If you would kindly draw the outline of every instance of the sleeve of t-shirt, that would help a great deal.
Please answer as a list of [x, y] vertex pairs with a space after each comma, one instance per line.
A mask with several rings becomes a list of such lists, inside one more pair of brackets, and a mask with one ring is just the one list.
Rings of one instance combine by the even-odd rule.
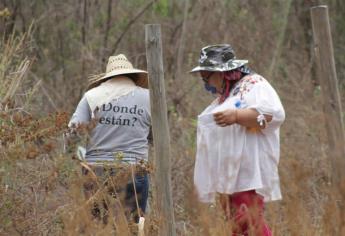
[[74, 123], [75, 126], [82, 123], [87, 123], [91, 121], [91, 113], [89, 105], [85, 96], [83, 96], [83, 97], [80, 101], [68, 125], [70, 127], [72, 127]]
[[280, 127], [283, 122], [284, 122], [285, 118], [285, 112], [279, 97], [273, 87], [266, 81], [258, 81], [248, 93], [247, 100], [248, 108], [256, 109], [260, 114], [268, 115], [272, 116], [272, 120], [266, 124], [266, 127], [262, 131], [263, 133], [273, 131]]

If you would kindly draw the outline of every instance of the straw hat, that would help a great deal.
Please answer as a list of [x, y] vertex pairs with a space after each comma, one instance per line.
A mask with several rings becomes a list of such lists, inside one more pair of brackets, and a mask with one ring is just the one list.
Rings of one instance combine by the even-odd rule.
[[[134, 79], [133, 79], [136, 85], [144, 88], [148, 88], [148, 75], [147, 71], [136, 69], [133, 66], [131, 62], [127, 59], [125, 55], [121, 54], [118, 55], [110, 57], [106, 68], [106, 73], [100, 75], [94, 76], [89, 80], [88, 89], [87, 87], [88, 90], [92, 88], [96, 87], [102, 83], [103, 82], [112, 77], [119, 75], [134, 75]], [[133, 78], [133, 76], [130, 77]]]
[[200, 55], [199, 61], [199, 65], [192, 70], [191, 73], [203, 71], [218, 71], [220, 72], [233, 70], [241, 67], [248, 63], [248, 60], [242, 60], [236, 59], [235, 53], [231, 45], [227, 44], [220, 44], [216, 45], [210, 45], [202, 48]]

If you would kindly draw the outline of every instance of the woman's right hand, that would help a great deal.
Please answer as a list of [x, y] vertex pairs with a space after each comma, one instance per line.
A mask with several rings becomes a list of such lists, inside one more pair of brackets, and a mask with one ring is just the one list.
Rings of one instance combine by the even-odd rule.
[[217, 125], [223, 127], [234, 124], [237, 122], [237, 109], [228, 109], [220, 112], [214, 113], [214, 119]]

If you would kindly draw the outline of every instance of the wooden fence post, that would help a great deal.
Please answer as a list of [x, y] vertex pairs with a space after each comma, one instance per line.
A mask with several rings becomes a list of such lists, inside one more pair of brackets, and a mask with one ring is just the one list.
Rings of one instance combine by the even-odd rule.
[[341, 187], [342, 181], [344, 181], [345, 173], [345, 147], [344, 128], [342, 116], [341, 102], [338, 87], [332, 40], [328, 11], [328, 7], [325, 5], [311, 7], [311, 14], [315, 54], [317, 66], [317, 71], [320, 82], [323, 101], [323, 106], [325, 114], [329, 148], [329, 157], [331, 161], [332, 171], [332, 181], [337, 187]]
[[170, 155], [170, 139], [167, 114], [167, 110], [164, 80], [164, 76], [162, 54], [161, 32], [159, 24], [150, 24], [145, 26], [145, 38], [147, 62], [147, 66], [149, 74], [149, 84], [150, 92], [151, 110], [153, 137], [154, 149], [155, 158], [154, 156], [155, 169], [154, 179], [157, 190], [155, 196], [161, 218], [160, 221], [159, 235], [170, 236], [176, 236], [175, 228], [173, 204], [171, 190], [171, 178]]

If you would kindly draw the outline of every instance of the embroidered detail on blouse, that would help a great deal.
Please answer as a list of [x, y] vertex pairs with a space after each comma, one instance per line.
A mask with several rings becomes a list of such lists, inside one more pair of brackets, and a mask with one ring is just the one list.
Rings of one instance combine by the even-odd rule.
[[244, 94], [248, 93], [256, 83], [263, 81], [263, 80], [260, 76], [254, 75], [249, 75], [240, 80], [238, 84], [236, 84], [231, 93], [231, 96], [235, 96], [239, 94], [242, 100]]

